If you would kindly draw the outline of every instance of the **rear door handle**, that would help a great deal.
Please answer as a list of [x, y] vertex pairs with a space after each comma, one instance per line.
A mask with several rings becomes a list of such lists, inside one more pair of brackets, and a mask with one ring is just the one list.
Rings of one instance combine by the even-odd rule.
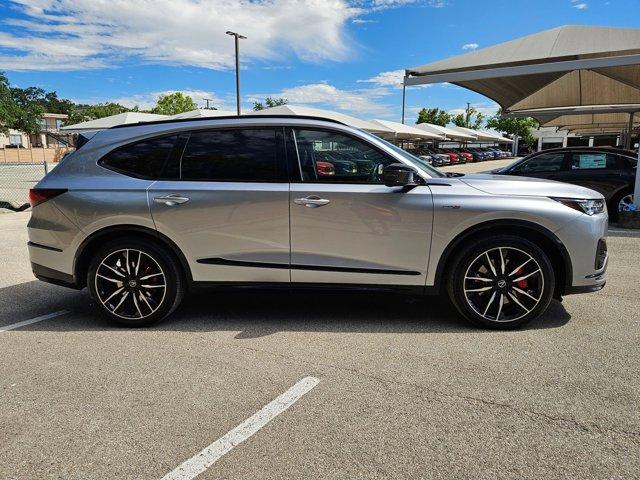
[[294, 199], [294, 203], [298, 205], [303, 205], [310, 208], [317, 208], [329, 204], [330, 200], [321, 198], [317, 196], [313, 195], [305, 198], [298, 198]]
[[187, 197], [183, 196], [179, 194], [170, 194], [163, 196], [154, 198], [154, 202], [157, 203], [164, 204], [168, 206], [173, 206], [185, 203], [191, 200]]

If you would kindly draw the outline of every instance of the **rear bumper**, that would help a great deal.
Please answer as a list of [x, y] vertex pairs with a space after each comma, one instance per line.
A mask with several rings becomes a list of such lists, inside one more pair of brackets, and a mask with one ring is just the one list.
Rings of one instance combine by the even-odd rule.
[[73, 276], [57, 270], [32, 262], [31, 264], [32, 272], [37, 279], [48, 283], [76, 289], [81, 289], [75, 282]]

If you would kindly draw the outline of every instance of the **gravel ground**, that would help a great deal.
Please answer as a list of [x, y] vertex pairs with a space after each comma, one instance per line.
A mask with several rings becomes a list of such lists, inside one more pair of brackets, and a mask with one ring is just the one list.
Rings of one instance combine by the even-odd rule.
[[446, 300], [373, 294], [204, 293], [189, 296], [173, 318], [155, 328], [130, 330], [113, 327], [96, 313], [86, 294], [35, 281], [30, 272], [25, 243], [28, 212], [0, 216], [3, 244], [0, 283], [0, 327], [63, 309], [70, 313], [0, 334], [3, 368], [0, 377], [0, 479], [147, 479], [159, 478], [229, 431], [304, 377], [316, 376], [321, 382], [295, 404], [197, 478], [205, 479], [376, 478], [481, 479], [512, 478], [630, 479], [640, 477], [640, 347], [640, 314], [638, 254], [640, 238], [634, 233], [612, 231], [609, 241], [611, 253], [608, 286], [599, 293], [566, 297], [563, 303], [554, 301], [547, 312], [524, 330], [512, 332], [479, 331], [460, 321]]

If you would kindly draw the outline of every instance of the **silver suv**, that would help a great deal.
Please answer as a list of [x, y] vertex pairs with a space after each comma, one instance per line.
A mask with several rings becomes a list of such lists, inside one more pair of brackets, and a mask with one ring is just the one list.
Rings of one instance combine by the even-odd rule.
[[605, 283], [607, 214], [602, 195], [591, 190], [567, 184], [526, 178], [483, 175], [453, 176], [440, 173], [420, 159], [371, 134], [328, 119], [295, 116], [246, 116], [182, 121], [164, 121], [117, 127], [91, 134], [31, 191], [32, 216], [28, 225], [30, 257], [34, 274], [42, 280], [78, 288], [87, 286], [99, 309], [112, 319], [128, 326], [146, 325], [167, 317], [179, 304], [185, 293], [194, 285], [379, 288], [428, 293], [447, 291], [457, 310], [472, 323], [488, 327], [514, 328], [542, 314], [553, 297], [602, 289]]

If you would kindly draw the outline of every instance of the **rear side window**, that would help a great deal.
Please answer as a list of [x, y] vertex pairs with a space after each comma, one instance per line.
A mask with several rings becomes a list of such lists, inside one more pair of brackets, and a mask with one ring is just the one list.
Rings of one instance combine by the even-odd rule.
[[287, 176], [278, 155], [276, 129], [229, 129], [211, 131], [195, 132], [191, 134], [184, 151], [180, 167], [182, 180], [256, 182], [265, 182], [280, 181]]
[[160, 175], [171, 153], [177, 138], [177, 135], [148, 139], [120, 147], [109, 153], [98, 162], [104, 167], [129, 176], [146, 179], [157, 179]]

